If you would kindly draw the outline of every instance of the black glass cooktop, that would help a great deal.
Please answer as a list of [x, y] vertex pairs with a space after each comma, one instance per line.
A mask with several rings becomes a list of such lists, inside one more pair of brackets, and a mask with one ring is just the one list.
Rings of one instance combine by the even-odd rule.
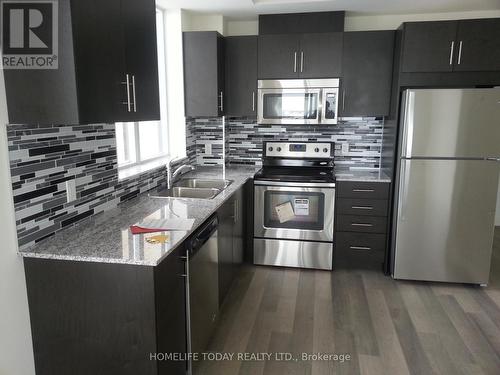
[[334, 173], [332, 168], [312, 168], [270, 167], [264, 167], [256, 173], [255, 180], [277, 181], [290, 182], [303, 182], [326, 183], [335, 183], [335, 178]]

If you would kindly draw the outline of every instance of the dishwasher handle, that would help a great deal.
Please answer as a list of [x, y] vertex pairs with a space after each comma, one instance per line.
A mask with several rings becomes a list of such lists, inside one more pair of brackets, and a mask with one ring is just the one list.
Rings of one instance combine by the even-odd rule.
[[188, 250], [190, 255], [193, 256], [210, 238], [217, 229], [218, 225], [218, 219], [216, 213], [198, 230], [193, 234], [188, 244]]

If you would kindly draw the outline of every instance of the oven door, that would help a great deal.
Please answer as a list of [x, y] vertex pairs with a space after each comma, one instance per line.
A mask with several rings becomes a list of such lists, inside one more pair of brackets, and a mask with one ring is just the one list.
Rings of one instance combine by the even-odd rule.
[[322, 102], [321, 93], [321, 89], [306, 88], [294, 89], [272, 88], [268, 89], [258, 89], [258, 123], [265, 124], [319, 124], [322, 116], [321, 108]]
[[255, 181], [254, 224], [254, 237], [319, 241], [333, 241], [334, 211], [334, 199], [335, 191], [334, 187], [325, 187], [315, 183], [302, 184], [279, 182], [280, 186], [266, 185], [265, 181]]

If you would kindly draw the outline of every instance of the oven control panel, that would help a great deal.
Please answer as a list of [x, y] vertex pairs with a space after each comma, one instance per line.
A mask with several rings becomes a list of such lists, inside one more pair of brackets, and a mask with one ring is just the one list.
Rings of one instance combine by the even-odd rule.
[[265, 144], [264, 156], [268, 157], [291, 158], [329, 158], [333, 157], [334, 149], [334, 144], [330, 142], [267, 142]]

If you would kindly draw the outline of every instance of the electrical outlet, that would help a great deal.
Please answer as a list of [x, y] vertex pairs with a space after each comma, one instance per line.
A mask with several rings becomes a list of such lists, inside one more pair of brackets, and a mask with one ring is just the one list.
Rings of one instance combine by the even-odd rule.
[[206, 143], [205, 146], [205, 154], [211, 155], [212, 153], [212, 144], [210, 143]]
[[346, 154], [349, 153], [350, 149], [349, 151], [349, 144], [347, 143], [342, 143], [342, 154]]
[[70, 180], [67, 180], [66, 183], [66, 190], [67, 202], [70, 202], [76, 200], [76, 180], [74, 179]]

